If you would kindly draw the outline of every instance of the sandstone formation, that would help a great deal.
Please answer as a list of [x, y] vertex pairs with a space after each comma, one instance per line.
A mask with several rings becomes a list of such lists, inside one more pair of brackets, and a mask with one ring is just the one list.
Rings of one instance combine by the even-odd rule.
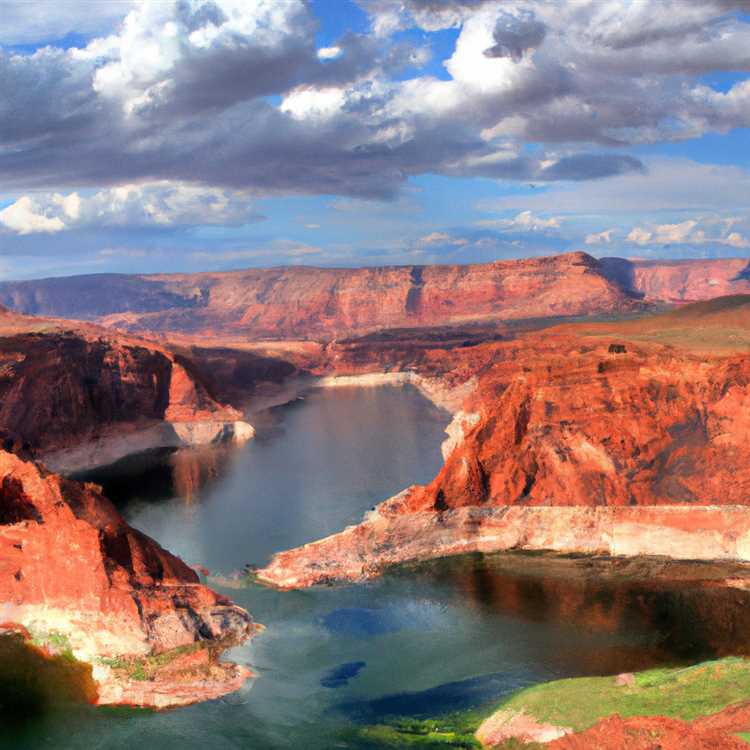
[[[128, 277], [76, 277], [70, 283], [80, 289], [76, 303], [64, 294], [65, 282], [58, 279], [0, 284], [0, 301], [18, 311], [100, 320], [108, 325], [132, 332], [159, 332], [213, 335], [232, 340], [310, 338], [331, 338], [371, 330], [407, 326], [423, 326], [492, 319], [512, 319], [628, 312], [643, 307], [637, 298], [606, 278], [598, 261], [582, 252], [567, 255], [490, 263], [481, 265], [409, 266], [351, 269], [331, 269], [292, 267], [213, 273]], [[108, 285], [126, 283], [139, 293], [127, 294], [120, 310], [112, 310]]]
[[110, 462], [128, 453], [153, 447], [201, 443], [227, 438], [246, 439], [252, 436], [252, 428], [242, 421], [242, 411], [217, 402], [190, 360], [152, 342], [130, 338], [94, 326], [2, 313], [0, 317], [0, 428], [7, 447], [17, 445], [44, 457], [50, 467], [72, 470]]
[[[665, 554], [683, 558], [750, 560], [750, 471], [746, 453], [750, 434], [750, 366], [744, 353], [731, 350], [731, 340], [716, 354], [706, 354], [701, 345], [703, 333], [719, 342], [729, 320], [741, 327], [750, 312], [749, 297], [734, 297], [631, 323], [579, 324], [519, 334], [509, 340], [422, 355], [419, 366], [439, 381], [438, 368], [467, 383], [472, 372], [477, 386], [463, 403], [460, 428], [441, 472], [429, 486], [411, 488], [380, 505], [360, 524], [328, 539], [277, 555], [259, 578], [288, 589], [336, 579], [359, 579], [399, 561], [467, 552], [522, 548], [621, 555]], [[658, 340], [665, 326], [673, 332], [668, 346]]]
[[649, 301], [669, 303], [680, 303], [700, 301], [727, 295], [750, 293], [750, 265], [746, 259], [737, 258], [688, 260], [629, 260], [618, 258], [606, 258], [601, 260], [604, 274], [623, 289]]
[[163, 708], [217, 697], [238, 688], [250, 673], [246, 668], [217, 660], [222, 651], [249, 638], [258, 628], [246, 612], [202, 585], [194, 571], [143, 534], [129, 527], [95, 485], [77, 483], [49, 473], [28, 459], [0, 451], [0, 595], [3, 629], [19, 629], [34, 643], [53, 653], [65, 653], [89, 665], [96, 688], [95, 702], [102, 704], [126, 704]]
[[[732, 732], [707, 727], [701, 722], [689, 722], [667, 717], [636, 717], [623, 719], [616, 715], [603, 720], [584, 732], [573, 734], [568, 734], [545, 745], [550, 750], [621, 750], [625, 748], [629, 750], [742, 750], [747, 747], [747, 743]], [[734, 729], [738, 731], [747, 729], [747, 722]]]
[[226, 341], [305, 338], [328, 339], [390, 328], [432, 326], [492, 320], [511, 320], [634, 312], [655, 304], [698, 301], [724, 295], [750, 292], [750, 276], [746, 259], [674, 261], [651, 261], [610, 258], [598, 260], [580, 251], [564, 255], [470, 265], [403, 266], [347, 269], [288, 267], [209, 273], [151, 275], [91, 275], [0, 284], [0, 302], [21, 313], [100, 321], [126, 331], [221, 337]]
[[[257, 406], [279, 396], [288, 379], [311, 375], [323, 387], [352, 383], [411, 383], [454, 414], [443, 449], [446, 464], [429, 486], [408, 488], [367, 515], [363, 523], [319, 542], [278, 554], [258, 578], [284, 589], [368, 577], [395, 563], [466, 552], [523, 549], [628, 556], [657, 555], [731, 561], [750, 561], [750, 466], [747, 453], [750, 435], [750, 297], [735, 295], [641, 318], [646, 305], [710, 297], [712, 290], [743, 292], [748, 284], [744, 263], [723, 261], [714, 266], [599, 261], [581, 254], [462, 267], [447, 266], [370, 269], [276, 269], [216, 274], [78, 279], [78, 296], [65, 293], [65, 280], [4, 287], [5, 300], [19, 308], [86, 316], [110, 327], [0, 312], [0, 425], [7, 450], [40, 455], [51, 468], [72, 469], [106, 463], [138, 449], [250, 437], [253, 429], [241, 419], [249, 398]], [[7, 451], [0, 454], [2, 524], [0, 532], [4, 617], [49, 649], [64, 646], [92, 667], [99, 702], [166, 706], [212, 697], [241, 685], [245, 671], [216, 662], [216, 652], [253, 632], [248, 616], [198, 583], [190, 568], [126, 525], [94, 486], [75, 485]], [[110, 281], [129, 289], [122, 302], [103, 299]], [[555, 319], [581, 315], [589, 321], [549, 327]], [[633, 313], [621, 322], [595, 322], [603, 314]], [[139, 336], [168, 333], [169, 344]], [[195, 467], [185, 466], [187, 483]]]

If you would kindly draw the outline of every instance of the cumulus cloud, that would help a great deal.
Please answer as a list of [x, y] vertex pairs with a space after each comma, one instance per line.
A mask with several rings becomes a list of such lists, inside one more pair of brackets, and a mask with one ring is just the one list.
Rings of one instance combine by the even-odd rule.
[[[10, 230], [19, 234], [44, 233], [52, 233], [61, 231], [65, 228], [65, 224], [59, 216], [50, 216], [46, 215], [43, 208], [28, 196], [23, 196], [14, 203], [0, 212], [0, 224]], [[59, 203], [55, 208], [63, 209]]]
[[617, 233], [615, 229], [609, 229], [587, 235], [584, 240], [586, 245], [610, 244], [613, 240], [613, 236]]
[[502, 258], [512, 258], [528, 256], [553, 254], [565, 251], [567, 247], [566, 241], [552, 232], [529, 230], [528, 226], [499, 228], [483, 226], [479, 228], [455, 228], [443, 231], [435, 231], [421, 237], [409, 245], [410, 253], [403, 247], [397, 258], [398, 262], [454, 262], [458, 263], [477, 262], [487, 262]]
[[736, 217], [724, 218], [714, 217], [702, 217], [671, 224], [659, 224], [646, 227], [637, 226], [630, 231], [626, 238], [628, 242], [641, 246], [654, 245], [670, 245], [674, 244], [683, 245], [723, 245], [739, 249], [744, 249], [750, 247], [750, 242], [746, 236], [734, 228], [741, 220]]
[[494, 227], [506, 231], [535, 232], [548, 232], [551, 230], [559, 229], [561, 219], [557, 217], [542, 218], [527, 210], [520, 213], [512, 218], [483, 220], [477, 223], [482, 226]]
[[2, 7], [3, 20], [0, 26], [0, 44], [10, 45], [47, 42], [61, 39], [71, 33], [86, 35], [99, 34], [107, 31], [116, 23], [122, 20], [135, 4], [135, 0], [107, 0], [103, 2], [93, 2], [89, 0], [33, 0], [3, 0]]
[[[51, 198], [38, 198], [39, 192], [82, 192], [82, 217], [93, 210], [83, 188], [109, 189], [143, 183], [203, 184], [215, 190], [270, 195], [326, 194], [358, 199], [394, 199], [413, 175], [433, 174], [552, 184], [579, 183], [584, 193], [592, 180], [655, 184], [639, 159], [627, 153], [628, 145], [682, 139], [747, 124], [750, 114], [750, 84], [740, 81], [727, 90], [712, 89], [702, 76], [710, 71], [750, 71], [750, 25], [732, 0], [686, 3], [682, 0], [603, 1], [523, 0], [360, 0], [372, 23], [371, 33], [347, 33], [318, 49], [313, 6], [303, 0], [144, 0], [96, 12], [84, 20], [81, 1], [71, 0], [70, 30], [100, 34], [76, 49], [44, 48], [28, 54], [0, 48], [0, 176], [4, 189], [18, 196], [5, 229], [55, 232], [76, 224]], [[432, 31], [455, 27], [458, 36], [440, 78], [427, 72], [425, 49], [409, 50], [393, 32], [411, 28]], [[10, 6], [42, 35], [29, 4], [11, 0]], [[211, 211], [197, 211], [195, 219], [213, 224]], [[144, 221], [141, 208], [123, 212], [134, 220]], [[550, 211], [530, 203], [519, 210]]]
[[[114, 31], [74, 50], [44, 49], [30, 56], [0, 51], [0, 142], [6, 149], [0, 170], [6, 189], [170, 179], [274, 192], [347, 194], [355, 196], [392, 197], [410, 176], [426, 173], [542, 181], [588, 180], [640, 170], [640, 161], [624, 153], [603, 150], [610, 146], [689, 136], [746, 121], [748, 93], [742, 83], [725, 93], [685, 78], [685, 72], [750, 68], [750, 26], [725, 3], [704, 3], [678, 13], [676, 0], [647, 0], [624, 12], [620, 3], [504, 2], [482, 0], [365, 2], [376, 31], [370, 35], [349, 33], [320, 50], [314, 44], [317, 21], [304, 0], [168, 0], [141, 0]], [[445, 63], [448, 80], [439, 80], [419, 70], [426, 60], [423, 49], [413, 53], [389, 37], [390, 30], [411, 26], [432, 30], [453, 26], [460, 30], [455, 48]], [[531, 156], [522, 146], [530, 140], [546, 145]], [[406, 66], [414, 69], [409, 76], [394, 75]], [[565, 154], [552, 145], [566, 143]]]
[[469, 240], [463, 237], [454, 237], [446, 232], [433, 232], [418, 239], [418, 244], [423, 246], [436, 245], [447, 245], [461, 247], [468, 244]]
[[83, 196], [75, 192], [65, 195], [58, 193], [24, 195], [0, 212], [0, 229], [21, 235], [40, 233], [55, 233], [78, 228], [125, 227], [171, 227], [201, 225], [237, 225], [260, 219], [248, 195], [219, 189], [180, 184], [156, 183], [144, 185], [125, 185]]

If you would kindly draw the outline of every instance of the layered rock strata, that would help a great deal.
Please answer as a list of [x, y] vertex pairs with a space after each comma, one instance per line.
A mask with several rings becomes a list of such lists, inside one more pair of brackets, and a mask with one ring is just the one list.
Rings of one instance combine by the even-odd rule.
[[[55, 279], [0, 285], [0, 301], [21, 312], [100, 320], [107, 325], [133, 332], [164, 332], [208, 335], [230, 339], [279, 339], [308, 338], [329, 339], [372, 330], [408, 326], [428, 326], [469, 321], [629, 312], [643, 308], [638, 298], [608, 279], [598, 261], [581, 252], [555, 256], [471, 265], [409, 266], [343, 269], [287, 267], [230, 272], [129, 277], [75, 277], [68, 282]], [[120, 307], [106, 289], [127, 283], [129, 292]], [[67, 283], [86, 290], [73, 300], [63, 293]]]
[[242, 411], [217, 402], [189, 360], [153, 342], [125, 337], [94, 326], [26, 317], [0, 311], [0, 427], [6, 447], [16, 446], [35, 451], [54, 469], [71, 471], [108, 463], [130, 453], [150, 448], [212, 442], [227, 438], [245, 440], [253, 436], [252, 428], [242, 420]]
[[235, 341], [266, 339], [332, 339], [382, 329], [434, 326], [472, 322], [588, 315], [608, 315], [640, 311], [650, 306], [703, 300], [724, 295], [750, 292], [750, 276], [747, 259], [652, 261], [609, 258], [598, 260], [580, 251], [556, 256], [467, 265], [404, 266], [348, 269], [293, 267], [190, 274], [80, 276], [0, 284], [0, 302], [21, 313], [100, 321], [126, 331], [197, 335]]
[[[460, 424], [454, 425], [443, 469], [429, 486], [411, 488], [379, 506], [359, 525], [323, 541], [277, 555], [259, 578], [287, 589], [337, 579], [357, 579], [379, 572], [384, 566], [402, 561], [473, 551], [535, 549], [617, 555], [667, 555], [676, 558], [750, 560], [750, 470], [746, 455], [750, 430], [750, 365], [745, 355], [727, 350], [711, 355], [690, 349], [699, 320], [706, 321], [708, 334], [720, 338], [723, 318], [700, 305], [679, 316], [661, 316], [685, 334], [666, 346], [658, 341], [662, 328], [647, 320], [637, 324], [579, 325], [522, 334], [510, 340], [441, 353], [443, 370], [466, 384], [472, 371], [477, 386], [464, 401]], [[741, 322], [750, 299], [734, 298], [710, 306]], [[438, 354], [422, 362], [437, 366]], [[467, 357], [473, 366], [460, 365]]]
[[129, 527], [95, 485], [80, 484], [48, 472], [33, 462], [0, 450], [0, 621], [4, 630], [15, 629], [50, 653], [64, 653], [90, 666], [97, 694], [91, 698], [98, 704], [124, 704], [165, 708], [217, 697], [237, 689], [251, 673], [247, 668], [218, 660], [223, 650], [248, 640], [259, 628], [245, 611], [200, 583], [196, 572], [145, 535]]

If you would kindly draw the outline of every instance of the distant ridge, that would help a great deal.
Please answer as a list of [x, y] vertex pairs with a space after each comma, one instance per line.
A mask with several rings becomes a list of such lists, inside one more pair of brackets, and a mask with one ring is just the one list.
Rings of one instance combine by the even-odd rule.
[[750, 294], [750, 277], [747, 259], [672, 261], [640, 261], [617, 258], [596, 259], [582, 251], [560, 255], [468, 265], [417, 265], [349, 268], [282, 267], [206, 273], [143, 275], [103, 274], [0, 283], [0, 303], [20, 313], [94, 321], [129, 332], [221, 336], [244, 340], [291, 338], [326, 340], [389, 328], [460, 324], [525, 319], [619, 314], [647, 310], [659, 305], [691, 302], [731, 294]]

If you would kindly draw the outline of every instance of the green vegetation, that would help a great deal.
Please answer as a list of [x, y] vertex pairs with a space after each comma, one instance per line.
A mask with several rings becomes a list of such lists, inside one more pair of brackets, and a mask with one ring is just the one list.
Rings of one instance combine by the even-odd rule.
[[32, 644], [43, 649], [51, 654], [62, 657], [71, 661], [76, 661], [68, 636], [58, 631], [30, 631], [31, 639]]
[[513, 711], [525, 711], [539, 721], [572, 728], [577, 731], [588, 728], [600, 719], [616, 713], [623, 717], [661, 715], [688, 720], [715, 713], [732, 704], [750, 698], [750, 660], [732, 657], [686, 667], [654, 669], [636, 674], [634, 686], [618, 686], [613, 677], [576, 678], [556, 681], [532, 687], [515, 694], [497, 708]]
[[202, 649], [204, 645], [200, 643], [194, 643], [172, 649], [161, 654], [138, 657], [121, 657], [101, 658], [99, 662], [122, 674], [128, 679], [140, 681], [146, 681], [153, 680], [160, 669], [182, 656]]
[[[537, 685], [518, 692], [493, 709], [460, 712], [433, 719], [420, 720], [398, 717], [382, 723], [354, 730], [358, 742], [372, 750], [398, 749], [435, 750], [481, 748], [473, 734], [484, 719], [497, 710], [523, 711], [541, 722], [570, 727], [577, 731], [585, 730], [601, 719], [616, 713], [623, 717], [660, 715], [690, 720], [720, 711], [733, 703], [750, 700], [750, 659], [730, 657], [686, 667], [652, 669], [636, 674], [633, 686], [617, 685], [614, 676], [566, 679]], [[535, 750], [544, 746], [510, 740], [496, 750]], [[750, 733], [737, 735], [750, 744]]]
[[474, 733], [484, 717], [476, 712], [461, 712], [434, 719], [421, 720], [406, 718], [394, 718], [385, 723], [353, 730], [356, 735], [357, 744], [376, 750], [383, 748], [413, 748], [421, 750], [463, 750], [482, 747], [474, 737]]

